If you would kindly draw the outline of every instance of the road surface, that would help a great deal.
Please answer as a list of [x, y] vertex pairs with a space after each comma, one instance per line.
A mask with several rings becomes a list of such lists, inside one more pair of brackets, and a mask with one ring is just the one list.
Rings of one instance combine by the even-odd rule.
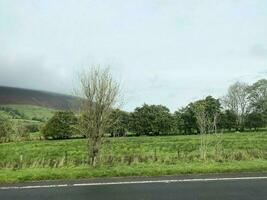
[[0, 185], [0, 200], [14, 200], [18, 199], [23, 200], [43, 200], [47, 199], [52, 200], [67, 200], [71, 199], [76, 200], [96, 200], [145, 199], [156, 199], [169, 200], [173, 199], [192, 200], [267, 200], [267, 173], [257, 173], [255, 174], [221, 174], [199, 175], [177, 176], [154, 177], [150, 178], [146, 177], [120, 178], [102, 179], [71, 181], [59, 181], [41, 182], [25, 183], [13, 185]]

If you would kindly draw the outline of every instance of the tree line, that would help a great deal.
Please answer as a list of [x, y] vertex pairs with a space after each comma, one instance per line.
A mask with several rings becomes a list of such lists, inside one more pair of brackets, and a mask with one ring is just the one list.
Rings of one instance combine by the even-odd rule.
[[[267, 79], [262, 79], [251, 85], [240, 82], [236, 82], [229, 87], [226, 95], [221, 98], [217, 99], [211, 96], [207, 96], [206, 98], [191, 102], [186, 106], [177, 110], [173, 114], [166, 106], [160, 105], [153, 105], [143, 104], [142, 106], [135, 108], [133, 112], [128, 112], [118, 109], [112, 109], [109, 117], [107, 120], [109, 125], [105, 129], [105, 133], [113, 137], [129, 135], [134, 135], [138, 136], [143, 135], [152, 136], [174, 134], [199, 134], [201, 130], [198, 121], [199, 108], [203, 107], [205, 112], [204, 117], [213, 127], [213, 131], [221, 132], [230, 131], [259, 130], [257, 129], [267, 127]], [[78, 122], [78, 117], [74, 112], [68, 111], [59, 111], [42, 127], [42, 132], [45, 138], [49, 139], [63, 139], [70, 138], [74, 136], [78, 136], [86, 137], [86, 135], [81, 133], [75, 128]], [[0, 132], [1, 138], [5, 138], [8, 134], [8, 132], [12, 132], [11, 123], [6, 119], [0, 119], [1, 128]]]
[[128, 131], [132, 132], [136, 135], [155, 135], [178, 134], [199, 134], [201, 131], [200, 120], [205, 120], [205, 129], [211, 129], [215, 132], [233, 131], [256, 130], [267, 126], [267, 79], [262, 79], [251, 85], [241, 82], [236, 82], [229, 87], [226, 95], [217, 99], [211, 96], [190, 103], [186, 106], [177, 110], [173, 114], [166, 106], [160, 105], [149, 105], [145, 104], [140, 107], [135, 108], [133, 112], [128, 113], [117, 109], [112, 111], [112, 120], [116, 122], [107, 131], [113, 136], [122, 136]]
[[[138, 136], [142, 135], [151, 136], [175, 134], [197, 134], [201, 133], [201, 122], [207, 132], [208, 128], [212, 132], [238, 131], [257, 130], [267, 126], [267, 79], [262, 79], [251, 85], [240, 82], [236, 82], [229, 87], [226, 95], [217, 99], [211, 96], [189, 103], [187, 106], [179, 109], [172, 114], [166, 106], [160, 105], [152, 105], [144, 104], [140, 107], [135, 108], [133, 112], [128, 112], [118, 109], [112, 109], [108, 121], [109, 126], [105, 127], [105, 133], [112, 137], [130, 135], [134, 135]], [[79, 134], [72, 125], [79, 121], [77, 116], [72, 112], [57, 112], [54, 117], [50, 119], [43, 129], [44, 136], [47, 138], [51, 137], [55, 139], [68, 138]]]

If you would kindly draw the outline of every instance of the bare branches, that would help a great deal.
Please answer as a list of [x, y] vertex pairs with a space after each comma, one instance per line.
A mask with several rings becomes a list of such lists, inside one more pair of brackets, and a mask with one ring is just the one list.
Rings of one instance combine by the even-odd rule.
[[200, 155], [201, 159], [206, 160], [208, 147], [209, 143], [208, 138], [208, 134], [211, 133], [216, 133], [217, 125], [217, 119], [219, 112], [218, 108], [215, 107], [211, 113], [209, 107], [210, 106], [209, 103], [208, 98], [204, 99], [206, 100], [201, 100], [194, 103], [196, 104], [193, 104], [193, 108], [200, 133], [201, 137], [200, 138]]
[[113, 78], [108, 68], [102, 69], [98, 65], [97, 67], [93, 67], [88, 70], [83, 72], [80, 76], [80, 96], [82, 97], [81, 106], [81, 113], [80, 126], [84, 135], [86, 135], [88, 139], [88, 151], [90, 159], [90, 164], [94, 166], [96, 165], [97, 160], [96, 160], [101, 147], [101, 140], [107, 127], [108, 127], [110, 122], [109, 118], [113, 108], [117, 105], [120, 91], [120, 86]]

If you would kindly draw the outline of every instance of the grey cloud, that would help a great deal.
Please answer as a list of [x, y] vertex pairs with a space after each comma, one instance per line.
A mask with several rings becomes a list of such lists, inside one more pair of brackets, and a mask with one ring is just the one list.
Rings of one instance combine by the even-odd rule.
[[5, 56], [1, 55], [0, 58], [0, 85], [12, 86], [14, 87], [29, 88], [41, 90], [47, 90], [51, 91], [58, 92], [70, 93], [70, 90], [66, 89], [67, 84], [68, 86], [69, 79], [64, 79], [60, 78], [62, 73], [59, 68], [54, 68], [46, 67], [43, 59], [38, 57], [39, 58], [19, 58], [12, 56]]

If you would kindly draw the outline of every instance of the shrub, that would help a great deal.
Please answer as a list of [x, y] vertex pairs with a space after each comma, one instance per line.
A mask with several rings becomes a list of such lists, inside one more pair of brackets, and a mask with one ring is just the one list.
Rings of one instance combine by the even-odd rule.
[[67, 111], [59, 111], [54, 114], [54, 115], [44, 126], [41, 131], [45, 139], [66, 139], [71, 137], [75, 132], [74, 126], [77, 122], [77, 119], [73, 112]]
[[38, 132], [40, 129], [40, 125], [36, 123], [32, 124], [28, 124], [25, 126], [27, 131], [27, 132], [31, 133]]
[[26, 127], [25, 124], [24, 124], [21, 122], [14, 122], [13, 127], [14, 133], [15, 133], [17, 137], [21, 138], [25, 138], [29, 137], [29, 135]]
[[8, 141], [11, 135], [12, 133], [13, 135], [13, 130], [11, 122], [9, 119], [3, 118], [0, 117], [0, 141]]
[[32, 120], [41, 122], [45, 122], [46, 120], [47, 119], [37, 117], [33, 117]]

